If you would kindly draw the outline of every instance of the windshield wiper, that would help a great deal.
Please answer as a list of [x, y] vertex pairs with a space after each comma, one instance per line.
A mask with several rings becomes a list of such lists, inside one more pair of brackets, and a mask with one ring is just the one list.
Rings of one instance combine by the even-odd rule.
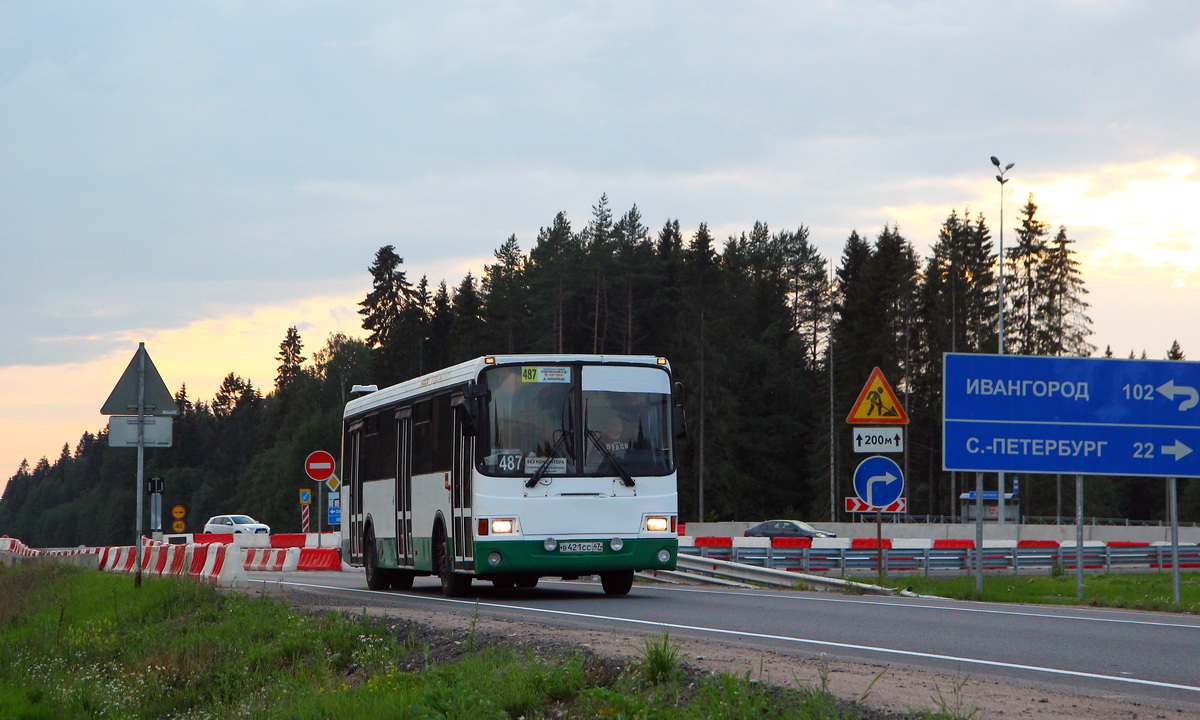
[[631, 487], [635, 486], [635, 482], [631, 475], [627, 472], [612, 453], [602, 444], [598, 438], [599, 434], [595, 431], [587, 430], [586, 435], [612, 465], [622, 479], [622, 483], [627, 487]]
[[533, 488], [539, 483], [546, 473], [553, 459], [557, 457], [558, 450], [562, 447], [567, 438], [572, 435], [572, 431], [568, 430], [564, 430], [549, 452], [548, 456], [543, 463], [525, 484], [525, 488]]

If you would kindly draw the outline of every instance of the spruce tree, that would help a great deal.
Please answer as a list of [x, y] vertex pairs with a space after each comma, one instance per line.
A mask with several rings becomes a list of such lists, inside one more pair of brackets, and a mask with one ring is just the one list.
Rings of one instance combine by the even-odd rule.
[[1039, 341], [1042, 337], [1039, 327], [1039, 311], [1045, 304], [1047, 279], [1045, 269], [1047, 250], [1046, 235], [1048, 224], [1036, 218], [1037, 207], [1031, 192], [1020, 213], [1020, 225], [1017, 230], [1017, 244], [1007, 251], [1005, 281], [1006, 304], [1011, 305], [1011, 312], [1005, 312], [1005, 339], [1006, 353], [1033, 355], [1039, 352]]
[[372, 291], [359, 303], [363, 329], [368, 330], [367, 342], [373, 353], [373, 381], [380, 385], [389, 385], [411, 376], [413, 350], [406, 337], [406, 321], [411, 319], [409, 313], [415, 299], [415, 292], [402, 267], [404, 260], [396, 254], [394, 245], [386, 245], [378, 250], [369, 271], [372, 277]]
[[500, 248], [493, 253], [497, 263], [485, 267], [483, 280], [484, 312], [485, 321], [490, 329], [489, 339], [492, 344], [490, 351], [509, 353], [528, 351], [528, 293], [525, 281], [526, 259], [521, 252], [515, 234], [510, 236]]
[[297, 328], [294, 324], [288, 328], [284, 339], [280, 344], [280, 352], [276, 359], [279, 361], [275, 383], [276, 389], [280, 390], [293, 384], [302, 374], [302, 365], [306, 358], [302, 355], [303, 343]]
[[1086, 340], [1092, 334], [1090, 318], [1085, 314], [1090, 304], [1083, 299], [1087, 292], [1071, 245], [1075, 242], [1068, 238], [1065, 226], [1060, 228], [1056, 236], [1047, 246], [1044, 262], [1038, 273], [1042, 276], [1043, 296], [1037, 313], [1038, 319], [1036, 353], [1041, 355], [1089, 357], [1096, 348]]

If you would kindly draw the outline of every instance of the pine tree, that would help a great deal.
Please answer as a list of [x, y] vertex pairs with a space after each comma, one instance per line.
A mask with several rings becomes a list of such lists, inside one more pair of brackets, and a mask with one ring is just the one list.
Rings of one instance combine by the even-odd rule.
[[483, 326], [482, 309], [482, 301], [477, 282], [469, 271], [457, 288], [452, 299], [451, 347], [455, 358], [460, 361], [475, 357], [483, 350], [476, 345]]
[[275, 382], [276, 389], [281, 390], [293, 384], [303, 373], [302, 365], [306, 358], [301, 354], [303, 350], [303, 343], [296, 326], [288, 327], [284, 340], [279, 344], [280, 352], [276, 359], [281, 363], [277, 368], [277, 376]]
[[223, 380], [212, 403], [213, 415], [222, 420], [229, 418], [233, 413], [243, 394], [250, 388], [250, 384], [235, 373], [231, 371]]
[[412, 349], [406, 341], [405, 326], [409, 311], [415, 300], [415, 292], [402, 268], [403, 258], [397, 256], [394, 245], [386, 245], [378, 250], [370, 269], [373, 290], [360, 303], [359, 314], [363, 316], [362, 327], [369, 332], [367, 342], [373, 353], [373, 378], [379, 385], [389, 385], [406, 378], [411, 365]]
[[1042, 335], [1039, 329], [1039, 310], [1045, 305], [1047, 280], [1045, 269], [1047, 252], [1046, 233], [1048, 223], [1036, 219], [1037, 207], [1030, 192], [1026, 204], [1021, 210], [1021, 221], [1017, 233], [1018, 239], [1015, 247], [1009, 249], [1006, 259], [1005, 292], [1007, 304], [1011, 305], [1012, 311], [1006, 313], [1005, 340], [1006, 351], [1015, 354], [1035, 355], [1039, 352], [1039, 341]]
[[609, 201], [606, 194], [602, 194], [598, 204], [593, 207], [593, 217], [583, 232], [583, 243], [589, 265], [592, 271], [592, 295], [591, 320], [592, 326], [591, 353], [603, 352], [606, 343], [610, 319], [609, 278], [612, 271], [612, 213], [608, 205]]
[[483, 285], [485, 319], [491, 330], [490, 336], [495, 348], [507, 353], [520, 352], [527, 349], [528, 294], [524, 276], [526, 261], [520, 250], [515, 233], [494, 253], [497, 263], [485, 267]]
[[530, 311], [534, 327], [543, 329], [549, 336], [534, 338], [534, 348], [554, 353], [563, 353], [576, 346], [576, 336], [580, 300], [579, 291], [583, 254], [582, 240], [574, 234], [565, 213], [559, 211], [550, 226], [541, 228], [535, 246], [530, 252], [527, 274], [531, 295]]
[[783, 231], [775, 237], [783, 255], [784, 275], [787, 286], [787, 299], [792, 315], [792, 328], [800, 337], [807, 366], [812, 371], [820, 365], [830, 324], [831, 285], [829, 280], [827, 262], [810, 242], [808, 227], [800, 226], [795, 232]]
[[1186, 357], [1178, 341], [1179, 340], [1174, 340], [1166, 355], [1166, 359], [1181, 361], [1186, 359]]
[[942, 225], [920, 281], [917, 351], [914, 355], [913, 386], [907, 409], [914, 422], [910, 425], [910, 466], [928, 468], [916, 475], [926, 478], [924, 498], [920, 497], [915, 481], [910, 496], [913, 500], [924, 499], [931, 514], [952, 514], [956, 509], [957, 475], [944, 476], [940, 471], [941, 429], [918, 419], [942, 417], [942, 354], [949, 352], [992, 352], [996, 347], [996, 282], [990, 233], [982, 217], [973, 222], [966, 211], [961, 217], [953, 210]]
[[617, 347], [620, 352], [631, 355], [634, 351], [635, 339], [641, 337], [638, 309], [644, 296], [649, 275], [652, 271], [653, 249], [649, 241], [649, 228], [643, 225], [639, 209], [635, 205], [614, 224], [611, 234], [614, 254], [614, 285], [616, 293], [616, 312], [620, 329], [620, 339]]
[[1089, 357], [1096, 348], [1085, 339], [1092, 334], [1091, 320], [1085, 313], [1089, 305], [1082, 297], [1087, 294], [1074, 252], [1070, 247], [1075, 241], [1068, 239], [1065, 227], [1060, 227], [1055, 239], [1048, 245], [1042, 267], [1038, 271], [1042, 278], [1043, 296], [1037, 312], [1038, 319], [1036, 355]]

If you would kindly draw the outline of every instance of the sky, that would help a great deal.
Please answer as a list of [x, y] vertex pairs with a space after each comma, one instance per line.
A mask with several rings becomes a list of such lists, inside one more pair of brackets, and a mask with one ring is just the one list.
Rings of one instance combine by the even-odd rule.
[[[99, 410], [141, 341], [172, 392], [185, 384], [192, 399], [210, 400], [231, 371], [267, 392], [273, 387], [280, 341], [294, 324], [311, 356], [333, 331], [364, 338], [357, 305], [370, 290], [369, 266], [381, 246], [394, 244], [410, 277], [454, 286], [470, 271], [477, 276], [511, 234], [526, 253], [560, 210], [581, 229], [604, 193], [617, 217], [636, 204], [652, 231], [677, 218], [688, 238], [702, 222], [721, 240], [764, 221], [773, 231], [807, 226], [812, 243], [835, 265], [852, 230], [872, 239], [891, 223], [925, 256], [950, 212], [983, 214], [997, 239], [1002, 201], [1005, 243], [1015, 242], [1014, 219], [1031, 192], [1052, 232], [1065, 225], [1081, 266], [1097, 350], [1160, 359], [1177, 340], [1190, 360], [1200, 360], [1200, 91], [1200, 4], [1190, 1], [1099, 0], [716, 2], [301, 2], [73, 2], [0, 0], [0, 481], [106, 425]], [[989, 156], [1014, 164], [1002, 193]]]

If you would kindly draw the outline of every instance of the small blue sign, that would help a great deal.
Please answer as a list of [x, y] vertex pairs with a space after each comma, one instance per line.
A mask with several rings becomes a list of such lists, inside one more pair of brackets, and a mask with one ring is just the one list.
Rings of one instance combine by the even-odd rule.
[[341, 524], [341, 509], [340, 505], [330, 505], [327, 510], [327, 524], [331, 526]]
[[855, 470], [854, 477], [855, 492], [861, 500], [871, 507], [886, 507], [897, 501], [903, 495], [904, 483], [903, 474], [896, 462], [884, 456], [872, 456], [862, 461]]

